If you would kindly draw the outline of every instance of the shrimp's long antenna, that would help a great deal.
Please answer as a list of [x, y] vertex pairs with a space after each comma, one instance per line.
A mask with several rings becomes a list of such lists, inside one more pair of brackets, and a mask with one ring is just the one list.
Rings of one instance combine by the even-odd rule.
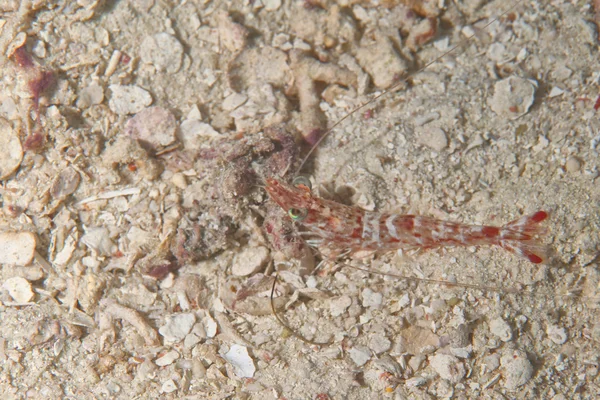
[[[477, 35], [477, 33], [473, 33], [445, 52], [414, 72], [410, 73], [387, 89], [382, 92], [371, 99], [357, 106], [327, 129], [310, 149], [296, 170], [294, 176], [298, 175], [312, 154], [325, 139], [331, 134], [334, 129], [347, 119], [358, 111], [373, 103], [382, 97], [393, 91], [401, 85], [407, 82], [409, 78], [425, 70], [456, 50], [468, 43]], [[481, 28], [480, 31], [486, 30], [489, 26], [498, 21], [513, 10], [518, 5], [523, 1], [517, 1], [511, 5], [508, 9], [496, 17]]]

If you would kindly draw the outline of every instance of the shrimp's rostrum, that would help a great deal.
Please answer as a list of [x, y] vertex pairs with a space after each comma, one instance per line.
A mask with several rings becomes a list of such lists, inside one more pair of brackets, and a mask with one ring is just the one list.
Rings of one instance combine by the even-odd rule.
[[269, 177], [266, 187], [269, 196], [302, 227], [300, 233], [309, 244], [336, 254], [348, 251], [388, 251], [400, 249], [429, 249], [447, 246], [496, 245], [525, 258], [536, 265], [545, 261], [544, 247], [535, 238], [545, 232], [539, 223], [548, 218], [548, 212], [538, 211], [530, 215], [522, 217], [501, 227], [482, 225], [469, 225], [451, 222], [423, 216], [377, 213], [346, 205], [314, 196], [305, 184], [294, 186]]

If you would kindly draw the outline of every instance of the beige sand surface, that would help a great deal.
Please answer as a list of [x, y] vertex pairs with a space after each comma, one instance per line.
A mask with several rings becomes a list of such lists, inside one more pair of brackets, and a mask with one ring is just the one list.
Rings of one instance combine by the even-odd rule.
[[[600, 316], [599, 311], [600, 191], [598, 187], [599, 118], [594, 106], [598, 93], [598, 35], [592, 5], [582, 1], [432, 1], [412, 9], [395, 1], [159, 1], [4, 1], [0, 2], [0, 153], [0, 224], [3, 252], [0, 273], [0, 391], [5, 399], [38, 398], [292, 399], [441, 398], [591, 399], [600, 397]], [[360, 104], [371, 99], [406, 73], [411, 73], [405, 85], [347, 118], [328, 136], [304, 167], [317, 194], [369, 209], [421, 214], [471, 224], [502, 224], [539, 209], [551, 211], [544, 240], [553, 251], [546, 265], [535, 265], [497, 248], [453, 248], [426, 252], [408, 251], [343, 261], [348, 264], [396, 274], [475, 285], [474, 289], [403, 280], [328, 263], [313, 274], [314, 256], [285, 241], [291, 236], [265, 233], [263, 221], [285, 221], [286, 214], [269, 203], [259, 178], [298, 166], [297, 146], [275, 141], [267, 126], [283, 127], [301, 142], [301, 130], [309, 140]], [[281, 271], [276, 302], [294, 332], [328, 346], [307, 345], [281, 326], [272, 314], [268, 300], [271, 280], [263, 277], [276, 266]], [[414, 72], [462, 41], [464, 45], [420, 73]], [[511, 7], [495, 24], [482, 28]], [[38, 120], [35, 91], [40, 91]]]

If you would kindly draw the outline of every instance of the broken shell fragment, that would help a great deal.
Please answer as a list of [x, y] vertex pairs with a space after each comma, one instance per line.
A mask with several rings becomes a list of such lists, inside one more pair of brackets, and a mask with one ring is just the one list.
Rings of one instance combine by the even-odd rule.
[[25, 279], [21, 277], [14, 277], [6, 280], [3, 285], [3, 288], [7, 290], [9, 294], [14, 300], [20, 304], [24, 304], [29, 302], [34, 296], [34, 294], [31, 288], [31, 284]]
[[0, 179], [4, 179], [10, 176], [20, 165], [23, 158], [23, 149], [17, 134], [14, 131], [9, 123], [0, 117]]
[[254, 362], [250, 356], [246, 347], [239, 345], [233, 344], [227, 353], [223, 355], [223, 358], [233, 366], [234, 373], [241, 378], [253, 378], [256, 368]]
[[35, 235], [30, 232], [0, 232], [0, 264], [20, 265], [25, 266], [30, 264], [33, 259], [35, 253], [36, 241]]
[[494, 87], [494, 94], [490, 102], [491, 109], [499, 116], [511, 119], [515, 119], [527, 113], [534, 101], [537, 85], [536, 81], [526, 79], [515, 76], [512, 76], [496, 83]]
[[116, 84], [108, 86], [112, 93], [109, 103], [109, 108], [116, 114], [121, 115], [134, 114], [141, 111], [152, 103], [152, 98], [149, 92], [135, 85], [118, 85]]

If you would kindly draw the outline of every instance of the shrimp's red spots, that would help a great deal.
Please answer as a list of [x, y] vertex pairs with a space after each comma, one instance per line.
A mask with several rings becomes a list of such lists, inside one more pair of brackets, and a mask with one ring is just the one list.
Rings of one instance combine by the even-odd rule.
[[538, 264], [543, 262], [543, 258], [535, 254], [528, 254], [527, 257], [531, 263]]
[[548, 218], [548, 213], [544, 211], [538, 211], [531, 216], [531, 221], [535, 223], [539, 223], [539, 222], [543, 221]]
[[400, 219], [399, 223], [397, 225], [398, 228], [401, 229], [408, 231], [412, 231], [414, 228], [414, 222], [415, 216], [409, 215], [408, 215]]
[[500, 229], [496, 227], [488, 226], [484, 226], [482, 230], [482, 233], [485, 237], [490, 238], [494, 238], [498, 236], [500, 232]]

